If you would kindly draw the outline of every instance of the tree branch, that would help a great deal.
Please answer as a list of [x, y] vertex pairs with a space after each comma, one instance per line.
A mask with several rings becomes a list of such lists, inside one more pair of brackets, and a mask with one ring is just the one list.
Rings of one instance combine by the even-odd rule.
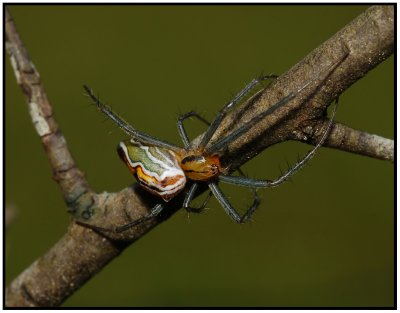
[[[233, 170], [273, 144], [287, 140], [297, 140], [312, 143], [321, 135], [326, 109], [330, 102], [353, 83], [393, 53], [394, 35], [394, 6], [375, 6], [368, 10], [311, 53], [262, 92], [258, 94], [227, 117], [212, 138], [213, 143], [227, 131], [236, 129], [289, 93], [311, 82], [307, 88], [292, 101], [257, 124], [244, 136], [233, 142], [221, 156], [223, 163]], [[57, 125], [49, 102], [40, 83], [39, 76], [20, 39], [10, 16], [6, 10], [6, 45], [17, 80], [26, 96], [33, 123], [46, 151], [55, 176], [70, 210], [77, 219], [107, 228], [124, 224], [145, 214], [155, 203], [156, 199], [135, 186], [126, 188], [117, 193], [95, 194], [74, 162], [60, 130]], [[129, 245], [168, 217], [181, 207], [182, 199], [181, 194], [169, 204], [167, 216], [158, 217], [121, 234], [107, 233], [102, 234], [72, 223], [64, 237], [43, 256], [37, 260], [14, 280], [6, 292], [6, 306], [55, 306], [61, 303]], [[328, 146], [393, 161], [393, 141], [371, 137], [337, 123], [327, 142]], [[315, 79], [325, 73], [328, 79]], [[376, 149], [383, 144], [384, 149]], [[332, 69], [333, 64], [339, 65]]]
[[67, 204], [71, 204], [70, 208], [77, 209], [82, 209], [77, 203], [86, 202], [92, 203], [93, 192], [89, 187], [88, 182], [86, 181], [84, 173], [77, 168], [68, 147], [65, 139], [55, 119], [52, 108], [40, 80], [40, 76], [29, 56], [20, 38], [16, 29], [12, 18], [7, 9], [5, 11], [5, 21], [6, 47], [17, 81], [26, 97], [31, 118], [37, 132], [41, 140], [52, 169], [54, 178], [59, 186]]
[[[276, 143], [288, 140], [295, 140], [316, 143], [322, 134], [321, 123], [325, 118], [326, 110], [330, 103], [335, 99], [346, 89], [393, 53], [394, 37], [394, 12], [392, 6], [374, 6], [358, 17], [312, 52], [288, 71], [282, 75], [267, 89], [229, 116], [213, 137], [213, 141], [221, 137], [226, 130], [235, 129], [281, 99], [282, 95], [286, 95], [302, 86], [335, 63], [348, 50], [349, 54], [343, 62], [332, 72], [327, 81], [317, 89], [310, 89], [289, 103], [281, 110], [268, 117], [253, 127], [246, 136], [239, 139], [229, 147], [228, 162], [234, 168], [253, 157], [264, 149]], [[351, 150], [347, 147], [338, 145], [332, 147], [373, 157], [382, 158], [370, 153], [378, 148], [366, 146]], [[394, 140], [390, 140], [392, 147]], [[387, 160], [393, 161], [393, 157]]]
[[[335, 123], [328, 139], [325, 143], [325, 146], [334, 148], [379, 159], [384, 160], [394, 161], [394, 141], [374, 134], [370, 134], [366, 132], [360, 131], [339, 123]], [[319, 129], [324, 129], [327, 125], [329, 121], [327, 120], [319, 124]], [[316, 144], [319, 140], [314, 136], [311, 143]]]

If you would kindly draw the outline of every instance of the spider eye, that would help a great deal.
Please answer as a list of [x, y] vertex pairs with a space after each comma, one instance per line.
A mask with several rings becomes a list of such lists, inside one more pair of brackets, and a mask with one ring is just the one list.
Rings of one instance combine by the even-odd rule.
[[181, 163], [184, 164], [191, 162], [202, 163], [206, 162], [205, 161], [205, 157], [200, 155], [190, 155], [182, 159]]

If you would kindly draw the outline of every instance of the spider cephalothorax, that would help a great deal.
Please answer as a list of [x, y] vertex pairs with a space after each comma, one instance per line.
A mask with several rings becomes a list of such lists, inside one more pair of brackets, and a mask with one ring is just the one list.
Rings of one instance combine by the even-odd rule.
[[[223, 107], [212, 122], [210, 123], [193, 111], [180, 116], [177, 123], [179, 134], [184, 144], [182, 148], [151, 136], [137, 130], [126, 122], [98, 99], [89, 87], [84, 86], [89, 97], [93, 100], [97, 107], [132, 138], [118, 144], [118, 152], [121, 158], [142, 186], [148, 191], [160, 197], [167, 202], [183, 190], [188, 183], [190, 183], [182, 206], [189, 211], [199, 212], [203, 210], [209, 198], [198, 208], [191, 207], [190, 203], [194, 197], [200, 184], [207, 184], [213, 194], [230, 217], [240, 224], [247, 221], [259, 205], [260, 201], [254, 188], [271, 187], [278, 186], [284, 182], [296, 171], [305, 165], [312, 157], [325, 140], [333, 123], [336, 110], [336, 105], [329, 123], [317, 145], [305, 155], [303, 159], [275, 180], [262, 180], [239, 176], [224, 175], [224, 168], [221, 167], [219, 155], [229, 144], [250, 130], [252, 126], [290, 101], [312, 83], [326, 79], [334, 68], [344, 60], [344, 58], [333, 65], [326, 71], [296, 90], [290, 93], [243, 125], [222, 138], [210, 143], [211, 138], [218, 128], [229, 110], [236, 104], [252, 89], [261, 81], [272, 76], [260, 77], [252, 81], [231, 101]], [[253, 188], [254, 199], [253, 204], [249, 207], [244, 215], [240, 215], [222, 192], [218, 185], [220, 182]], [[209, 126], [199, 142], [191, 143], [182, 122], [189, 117], [195, 117]], [[116, 227], [115, 231], [121, 232], [156, 216], [164, 209], [165, 203], [159, 203], [146, 215], [139, 219], [122, 226]]]
[[181, 167], [184, 171], [187, 177], [192, 180], [197, 181], [208, 181], [213, 179], [217, 177], [222, 173], [222, 169], [220, 163], [220, 159], [218, 155], [206, 156], [199, 153], [195, 154], [190, 154], [183, 157], [181, 161]]

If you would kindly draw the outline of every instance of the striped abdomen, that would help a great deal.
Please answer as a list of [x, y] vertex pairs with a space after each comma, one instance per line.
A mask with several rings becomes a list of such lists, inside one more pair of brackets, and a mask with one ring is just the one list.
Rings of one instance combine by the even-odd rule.
[[118, 145], [117, 149], [119, 155], [142, 186], [150, 192], [161, 197], [164, 201], [168, 201], [175, 196], [185, 187], [186, 181], [185, 174], [179, 165], [174, 152], [164, 148], [150, 146], [143, 146], [130, 140], [125, 140]]

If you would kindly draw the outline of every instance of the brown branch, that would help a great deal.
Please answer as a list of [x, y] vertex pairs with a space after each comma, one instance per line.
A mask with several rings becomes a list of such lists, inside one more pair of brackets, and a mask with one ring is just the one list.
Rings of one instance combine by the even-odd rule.
[[[336, 122], [328, 139], [325, 143], [325, 146], [342, 150], [383, 160], [394, 161], [394, 141], [374, 134], [369, 134], [369, 133], [354, 129], [350, 127]], [[328, 123], [328, 120], [319, 123], [319, 129], [325, 129]], [[312, 144], [316, 144], [319, 138], [315, 136], [309, 139]]]
[[[278, 142], [289, 140], [296, 140], [306, 142], [316, 142], [321, 132], [320, 122], [324, 120], [324, 113], [331, 102], [335, 99], [346, 89], [393, 53], [394, 37], [394, 13], [393, 6], [374, 6], [358, 17], [312, 52], [287, 72], [279, 77], [271, 87], [266, 89], [251, 102], [241, 107], [227, 118], [214, 136], [214, 140], [222, 136], [226, 129], [236, 128], [260, 113], [286, 95], [302, 86], [335, 63], [348, 50], [349, 54], [343, 62], [333, 71], [324, 85], [316, 90], [310, 89], [289, 103], [282, 109], [253, 127], [246, 136], [241, 138], [231, 145], [227, 163], [231, 164], [235, 168], [264, 149]], [[373, 146], [352, 150], [363, 155], [376, 156], [364, 150], [377, 150]], [[334, 147], [348, 151], [348, 147], [338, 145]]]
[[[353, 83], [386, 58], [393, 52], [394, 32], [394, 6], [376, 6], [369, 9], [301, 61], [267, 88], [227, 117], [212, 139], [214, 142], [227, 131], [240, 126], [286, 95], [309, 82], [313, 82], [298, 97], [257, 124], [244, 136], [234, 141], [222, 155], [223, 162], [232, 169], [244, 163], [270, 145], [287, 140], [313, 141], [320, 135], [325, 111], [330, 102]], [[115, 193], [94, 194], [87, 183], [82, 172], [77, 169], [67, 148], [64, 137], [56, 124], [49, 102], [40, 83], [38, 74], [29, 58], [17, 33], [11, 17], [6, 11], [6, 33], [7, 47], [18, 82], [27, 97], [32, 119], [41, 138], [68, 206], [77, 218], [107, 228], [112, 228], [142, 216], [154, 205], [155, 199], [134, 186]], [[118, 235], [113, 233], [101, 234], [72, 223], [63, 238], [44, 255], [36, 261], [14, 280], [6, 292], [6, 306], [55, 306], [60, 304], [70, 295], [101, 269], [125, 248], [162, 221], [160, 216]], [[168, 208], [170, 216], [181, 207], [182, 195], [172, 201]], [[342, 140], [336, 147], [349, 150], [354, 141]], [[334, 130], [328, 140], [328, 145], [335, 142], [337, 130]], [[358, 140], [355, 150], [364, 153], [362, 141]], [[333, 64], [339, 64], [330, 73]], [[169, 217], [163, 216], [163, 220]]]
[[36, 130], [41, 140], [52, 169], [54, 178], [60, 187], [62, 193], [67, 204], [71, 204], [71, 208], [76, 209], [82, 208], [75, 203], [80, 203], [85, 197], [85, 201], [90, 203], [93, 193], [90, 189], [82, 171], [77, 168], [75, 163], [69, 150], [65, 139], [60, 130], [54, 116], [52, 108], [40, 80], [40, 76], [29, 56], [19, 36], [12, 18], [7, 9], [5, 11], [5, 21], [6, 47], [17, 81], [26, 97], [31, 118]]

